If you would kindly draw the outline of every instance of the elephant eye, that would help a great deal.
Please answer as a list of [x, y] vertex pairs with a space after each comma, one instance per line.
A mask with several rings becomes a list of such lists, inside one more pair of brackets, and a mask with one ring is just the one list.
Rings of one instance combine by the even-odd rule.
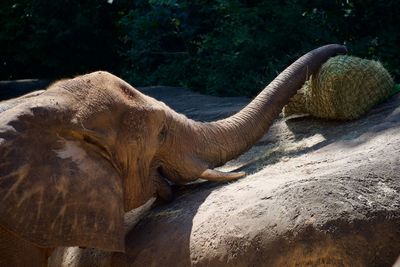
[[160, 143], [163, 143], [165, 140], [167, 133], [167, 129], [166, 125], [164, 125], [158, 135], [158, 140], [159, 138]]

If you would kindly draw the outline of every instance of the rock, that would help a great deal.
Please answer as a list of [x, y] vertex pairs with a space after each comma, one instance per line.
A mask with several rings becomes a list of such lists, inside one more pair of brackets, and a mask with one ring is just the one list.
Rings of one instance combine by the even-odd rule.
[[[400, 96], [396, 96], [375, 108], [359, 120], [339, 123], [307, 118], [287, 120], [279, 118], [263, 139], [246, 154], [222, 167], [223, 170], [240, 169], [247, 171], [249, 176], [235, 182], [223, 184], [207, 183], [196, 183], [183, 187], [176, 188], [177, 197], [171, 204], [158, 206], [151, 211], [126, 235], [126, 253], [103, 252], [92, 249], [60, 248], [52, 256], [50, 266], [281, 266], [391, 266], [396, 260], [400, 251]], [[238, 109], [246, 103], [243, 99], [220, 99], [201, 96], [201, 101], [197, 101], [194, 93], [181, 89], [175, 99], [165, 99], [190, 114], [196, 113], [197, 119], [214, 119], [219, 116], [218, 105], [224, 107], [223, 116]], [[212, 114], [207, 107], [209, 98], [215, 108]], [[188, 99], [195, 101], [196, 107], [191, 110], [192, 104]], [[232, 102], [235, 108], [228, 108]]]

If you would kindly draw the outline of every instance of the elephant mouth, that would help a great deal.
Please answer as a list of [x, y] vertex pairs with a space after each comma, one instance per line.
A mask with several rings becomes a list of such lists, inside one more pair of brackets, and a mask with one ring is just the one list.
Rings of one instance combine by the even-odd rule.
[[176, 169], [168, 167], [162, 166], [161, 166], [157, 168], [157, 172], [164, 178], [169, 181], [178, 184], [183, 184], [184, 182], [183, 175], [180, 174]]

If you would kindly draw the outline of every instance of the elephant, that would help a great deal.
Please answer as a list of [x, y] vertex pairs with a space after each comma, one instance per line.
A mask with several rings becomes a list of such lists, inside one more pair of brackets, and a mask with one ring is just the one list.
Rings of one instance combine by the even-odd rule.
[[35, 266], [46, 265], [47, 259], [53, 248], [61, 246], [78, 246], [95, 248], [106, 251], [124, 252], [124, 213], [139, 207], [154, 197], [167, 201], [172, 200], [171, 184], [183, 184], [200, 179], [219, 182], [235, 180], [244, 176], [244, 172], [233, 172], [225, 173], [214, 169], [245, 152], [264, 135], [284, 106], [309, 77], [330, 57], [348, 52], [343, 45], [331, 44], [315, 49], [302, 56], [274, 79], [256, 98], [240, 111], [228, 118], [212, 122], [200, 122], [192, 120], [174, 111], [163, 103], [143, 94], [121, 79], [107, 72], [101, 71], [59, 81], [51, 85], [44, 91], [9, 102], [0, 103], [7, 107], [0, 110], [0, 265], [31, 265]]

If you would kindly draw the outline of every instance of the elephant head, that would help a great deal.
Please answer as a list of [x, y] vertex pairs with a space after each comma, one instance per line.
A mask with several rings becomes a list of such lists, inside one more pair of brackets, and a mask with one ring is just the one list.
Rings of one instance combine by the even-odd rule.
[[318, 69], [329, 57], [346, 52], [345, 47], [338, 45], [327, 45], [309, 52], [290, 66], [274, 80], [245, 108], [231, 117], [213, 122], [197, 122], [173, 111], [163, 103], [141, 93], [119, 78], [106, 72], [97, 72], [57, 82], [41, 93], [19, 101], [0, 112], [0, 226], [40, 247], [73, 246], [77, 245], [115, 251], [124, 251], [124, 239], [123, 218], [124, 212], [142, 205], [150, 198], [156, 196], [167, 200], [170, 196], [169, 182], [184, 183], [200, 178], [213, 181], [233, 180], [242, 177], [244, 173], [223, 173], [212, 169], [236, 157], [248, 149], [261, 138], [285, 105], [310, 75]]

